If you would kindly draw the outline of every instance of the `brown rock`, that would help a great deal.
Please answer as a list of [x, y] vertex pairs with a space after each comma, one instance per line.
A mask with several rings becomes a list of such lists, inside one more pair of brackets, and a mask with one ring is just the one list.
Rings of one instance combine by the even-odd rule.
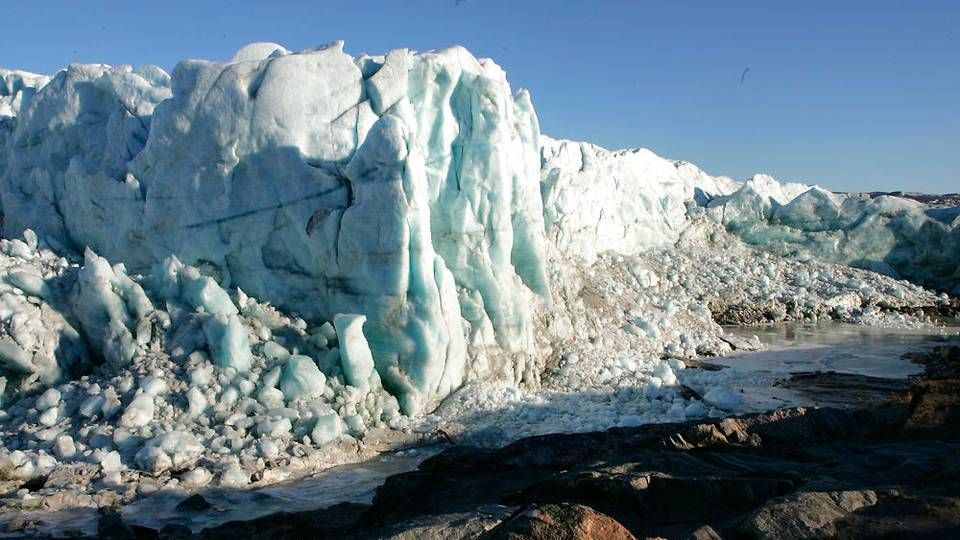
[[490, 539], [531, 540], [632, 540], [636, 538], [619, 523], [610, 517], [584, 505], [563, 503], [559, 504], [531, 505], [525, 508], [511, 518], [489, 532], [484, 538]]

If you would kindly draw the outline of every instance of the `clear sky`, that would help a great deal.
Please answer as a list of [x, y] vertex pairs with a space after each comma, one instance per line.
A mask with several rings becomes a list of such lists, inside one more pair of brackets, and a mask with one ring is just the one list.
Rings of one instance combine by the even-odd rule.
[[556, 137], [591, 141], [609, 148], [645, 146], [664, 156], [694, 162], [712, 174], [724, 174], [741, 179], [762, 171], [782, 179], [818, 183], [835, 190], [960, 191], [960, 0], [747, 2], [627, 1], [424, 0], [250, 1], [77, 2], [13, 0], [5, 5], [0, 66], [51, 73], [73, 62], [173, 66], [182, 58], [228, 59], [239, 46], [252, 41], [276, 41], [293, 51], [344, 38], [348, 53], [379, 53], [402, 46], [424, 51], [461, 43], [477, 55], [492, 57], [505, 68], [513, 86], [529, 88], [544, 132]]

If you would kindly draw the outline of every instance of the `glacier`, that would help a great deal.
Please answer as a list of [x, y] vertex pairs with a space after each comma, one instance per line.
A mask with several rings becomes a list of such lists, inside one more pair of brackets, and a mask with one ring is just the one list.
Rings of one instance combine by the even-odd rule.
[[[495, 444], [513, 434], [584, 429], [726, 414], [738, 410], [723, 376], [686, 374], [684, 360], [758, 348], [760, 342], [727, 334], [719, 324], [831, 320], [881, 326], [930, 326], [926, 311], [945, 310], [960, 292], [960, 218], [902, 198], [841, 194], [760, 174], [741, 182], [639, 149], [615, 151], [543, 135], [529, 93], [512, 89], [502, 68], [459, 47], [425, 52], [398, 49], [381, 56], [350, 55], [336, 42], [295, 53], [275, 43], [248, 44], [227, 61], [185, 60], [170, 75], [155, 66], [72, 65], [51, 77], [0, 69], [0, 202], [3, 214], [0, 264], [0, 472], [22, 481], [62, 467], [89, 468], [107, 490], [133, 483], [197, 488], [211, 482], [233, 487], [276, 482], [442, 433], [480, 444]], [[695, 381], [703, 399], [681, 393], [682, 380]], [[514, 406], [540, 410], [513, 420]]]
[[72, 66], [55, 76], [16, 118], [0, 161], [5, 235], [16, 235], [30, 227], [53, 246], [79, 250], [87, 247], [140, 273], [171, 255], [201, 268], [219, 282], [313, 320], [330, 320], [338, 313], [364, 313], [368, 318], [366, 330], [383, 382], [400, 397], [406, 411], [415, 412], [445, 396], [462, 382], [468, 341], [520, 354], [532, 345], [531, 296], [549, 297], [543, 264], [543, 215], [539, 192], [539, 128], [527, 93], [513, 94], [502, 70], [489, 60], [478, 60], [461, 48], [418, 54], [399, 49], [381, 57], [351, 57], [342, 51], [342, 42], [295, 54], [262, 42], [242, 49], [231, 62], [185, 61], [169, 77], [156, 67]]

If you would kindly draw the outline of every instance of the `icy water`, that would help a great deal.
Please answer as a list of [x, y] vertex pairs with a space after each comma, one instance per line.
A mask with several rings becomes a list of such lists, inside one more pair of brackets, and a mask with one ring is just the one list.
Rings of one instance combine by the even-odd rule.
[[[367, 503], [372, 501], [375, 489], [390, 475], [415, 469], [420, 462], [438, 452], [439, 448], [426, 447], [381, 456], [366, 462], [338, 466], [311, 476], [262, 488], [246, 490], [212, 488], [198, 491], [212, 507], [207, 510], [193, 512], [176, 510], [176, 506], [189, 495], [182, 491], [163, 491], [143, 498], [123, 508], [122, 516], [125, 523], [159, 529], [168, 524], [188, 525], [195, 532], [230, 521], [252, 519], [279, 512], [296, 512], [327, 507], [344, 502]], [[27, 513], [29, 518], [37, 523], [36, 531], [56, 536], [95, 535], [100, 514], [89, 508], [78, 508], [51, 512], [32, 511]], [[0, 532], [0, 537], [21, 537], [19, 532], [11, 536]]]
[[439, 452], [439, 448], [427, 447], [382, 456], [366, 462], [335, 467], [308, 477], [253, 490], [211, 489], [200, 492], [213, 509], [194, 513], [178, 511], [175, 506], [184, 499], [184, 493], [159, 493], [123, 508], [124, 522], [158, 529], [168, 524], [187, 525], [195, 531], [236, 520], [247, 520], [279, 512], [296, 512], [328, 507], [340, 503], [371, 503], [375, 489], [391, 475], [412, 470], [424, 459]]
[[728, 327], [725, 331], [747, 337], [756, 335], [765, 346], [764, 350], [737, 354], [709, 360], [707, 364], [724, 367], [722, 374], [726, 385], [743, 399], [741, 411], [750, 412], [785, 406], [851, 406], [848, 396], [823, 394], [815, 396], [779, 384], [794, 374], [827, 373], [899, 380], [921, 373], [923, 368], [903, 357], [907, 353], [924, 351], [943, 344], [960, 345], [960, 321], [950, 320], [941, 328], [896, 329], [829, 323], [810, 325], [778, 325], [763, 327]]
[[[943, 329], [889, 329], [834, 324], [726, 328], [728, 332], [748, 337], [756, 334], [766, 346], [764, 350], [711, 359], [707, 363], [722, 367], [721, 371], [683, 370], [681, 380], [699, 376], [721, 377], [724, 384], [743, 401], [734, 413], [756, 411], [785, 406], [832, 405], [829, 397], [812, 397], [796, 390], [779, 386], [779, 382], [795, 373], [830, 372], [900, 380], [921, 372], [921, 367], [901, 357], [906, 353], [923, 351], [947, 343], [960, 345], [960, 325], [953, 321]], [[282, 511], [293, 512], [322, 508], [345, 502], [370, 503], [376, 489], [389, 476], [414, 469], [426, 458], [440, 451], [440, 447], [425, 447], [387, 455], [362, 463], [339, 466], [309, 477], [253, 490], [209, 489], [200, 491], [213, 509], [199, 512], [177, 511], [176, 506], [187, 495], [182, 492], [161, 492], [144, 498], [123, 508], [123, 517], [126, 522], [158, 529], [167, 524], [184, 524], [197, 531], [233, 520], [247, 520]], [[99, 515], [89, 508], [54, 512], [35, 512], [31, 517], [41, 520], [39, 530], [54, 534], [74, 532], [95, 533]]]

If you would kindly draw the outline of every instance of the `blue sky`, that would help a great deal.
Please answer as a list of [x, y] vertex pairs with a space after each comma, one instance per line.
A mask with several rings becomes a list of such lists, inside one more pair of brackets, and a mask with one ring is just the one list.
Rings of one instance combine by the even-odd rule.
[[228, 59], [244, 43], [265, 40], [300, 49], [343, 38], [350, 53], [379, 53], [398, 46], [424, 50], [461, 43], [479, 56], [490, 56], [505, 68], [513, 85], [530, 89], [544, 132], [556, 137], [586, 140], [611, 148], [646, 146], [667, 157], [692, 161], [711, 173], [743, 178], [762, 171], [782, 179], [818, 183], [835, 190], [960, 191], [960, 1], [737, 2], [453, 0], [265, 2], [222, 1], [108, 2], [20, 2], [4, 5], [5, 24], [1, 66], [50, 73], [72, 62], [156, 64], [170, 70], [180, 58]]

